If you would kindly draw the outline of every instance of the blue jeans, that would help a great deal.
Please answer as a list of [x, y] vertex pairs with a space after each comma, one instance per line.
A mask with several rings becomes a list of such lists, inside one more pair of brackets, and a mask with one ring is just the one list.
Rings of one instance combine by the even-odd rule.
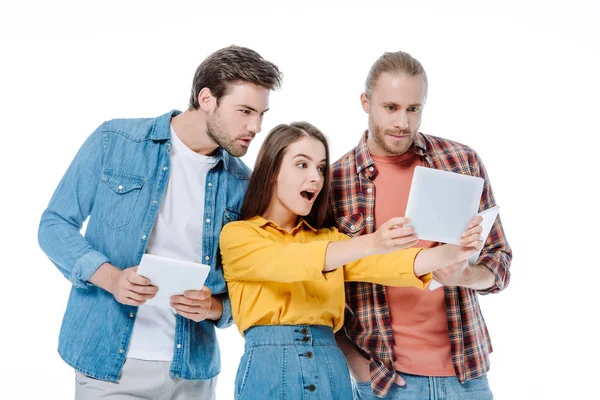
[[[393, 385], [386, 398], [387, 399], [428, 400], [489, 400], [493, 399], [486, 375], [475, 379], [469, 380], [462, 385], [456, 377], [428, 377], [400, 373], [406, 382], [406, 386]], [[379, 398], [372, 394], [370, 382], [357, 382], [353, 381], [354, 400], [379, 400]]]
[[331, 327], [308, 325], [294, 325], [292, 326], [258, 326], [250, 328], [245, 332], [245, 352], [241, 359], [235, 382], [235, 399], [244, 400], [276, 399], [297, 400], [303, 399], [334, 400], [352, 400], [352, 386], [348, 368], [344, 355], [337, 346]]

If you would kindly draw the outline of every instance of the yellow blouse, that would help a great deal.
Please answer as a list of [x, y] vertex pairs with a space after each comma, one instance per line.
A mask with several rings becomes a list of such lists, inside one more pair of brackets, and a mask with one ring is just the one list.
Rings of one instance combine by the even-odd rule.
[[357, 281], [377, 283], [389, 286], [413, 286], [422, 289], [431, 279], [431, 273], [420, 277], [415, 276], [413, 268], [415, 257], [421, 249], [412, 248], [383, 255], [373, 255], [351, 263], [330, 272], [323, 272], [326, 250], [330, 242], [351, 239], [334, 228], [314, 229], [301, 219], [291, 233], [279, 228], [276, 224], [261, 217], [255, 217], [249, 220], [229, 223], [223, 229], [220, 236], [220, 246], [225, 277], [228, 286], [234, 321], [242, 335], [247, 328], [259, 325], [290, 325], [305, 324], [330, 326], [336, 331], [342, 327], [345, 303], [344, 281]]

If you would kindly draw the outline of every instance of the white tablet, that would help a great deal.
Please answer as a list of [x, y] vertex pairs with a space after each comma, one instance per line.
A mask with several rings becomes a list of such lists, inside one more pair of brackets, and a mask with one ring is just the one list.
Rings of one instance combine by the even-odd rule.
[[[482, 227], [482, 231], [481, 236], [483, 243], [485, 243], [494, 223], [501, 207], [495, 206], [491, 208], [486, 210], [485, 210], [477, 215], [482, 216], [483, 220], [481, 225]], [[481, 249], [477, 254], [475, 254], [468, 259], [468, 265], [476, 265], [477, 262], [481, 253]], [[429, 286], [429, 290], [434, 290], [443, 285], [436, 281], [432, 280]]]
[[206, 279], [210, 271], [210, 266], [203, 264], [185, 261], [148, 254], [144, 254], [140, 262], [137, 273], [139, 275], [148, 278], [152, 285], [158, 286], [158, 291], [155, 297], [147, 301], [143, 305], [152, 305], [170, 309], [170, 296], [183, 294], [186, 290], [200, 290], [204, 285]]
[[482, 193], [484, 182], [482, 178], [419, 166], [415, 168], [406, 210], [406, 216], [409, 217], [419, 239], [443, 243], [459, 244], [462, 234], [468, 227], [471, 220], [477, 213]]

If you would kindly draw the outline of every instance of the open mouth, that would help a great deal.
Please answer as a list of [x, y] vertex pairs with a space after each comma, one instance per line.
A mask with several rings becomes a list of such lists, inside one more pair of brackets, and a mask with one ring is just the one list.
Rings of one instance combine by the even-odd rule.
[[301, 192], [301, 196], [306, 200], [310, 202], [311, 201], [313, 200], [315, 196], [315, 192], [313, 191], [305, 190]]

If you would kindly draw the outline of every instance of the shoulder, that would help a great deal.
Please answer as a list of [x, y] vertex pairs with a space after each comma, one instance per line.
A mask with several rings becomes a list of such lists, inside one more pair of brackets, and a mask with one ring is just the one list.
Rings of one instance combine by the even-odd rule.
[[106, 121], [101, 125], [101, 131], [110, 134], [117, 134], [135, 141], [144, 141], [149, 139], [157, 118], [133, 118], [127, 119], [121, 118], [123, 119], [114, 119]]
[[249, 181], [250, 177], [251, 177], [252, 171], [241, 159], [233, 156], [225, 152], [224, 156], [229, 158], [227, 164], [226, 162], [227, 167], [227, 171], [236, 179], [242, 181]]
[[476, 152], [469, 146], [459, 142], [432, 135], [422, 134], [426, 141], [428, 146], [434, 151], [451, 152], [461, 153], [470, 156], [476, 156]]
[[471, 147], [462, 143], [455, 141], [431, 135], [421, 134], [427, 145], [427, 152], [445, 167], [443, 169], [467, 168], [471, 170], [471, 175], [479, 175], [479, 171], [483, 164], [481, 159], [477, 152]]
[[221, 242], [229, 240], [241, 239], [245, 239], [255, 234], [264, 235], [264, 228], [253, 219], [250, 220], [242, 220], [230, 222], [226, 224], [223, 228], [221, 232], [220, 237]]
[[332, 171], [334, 171], [348, 168], [355, 165], [356, 161], [356, 157], [355, 153], [357, 148], [353, 148], [337, 160], [331, 165]]

